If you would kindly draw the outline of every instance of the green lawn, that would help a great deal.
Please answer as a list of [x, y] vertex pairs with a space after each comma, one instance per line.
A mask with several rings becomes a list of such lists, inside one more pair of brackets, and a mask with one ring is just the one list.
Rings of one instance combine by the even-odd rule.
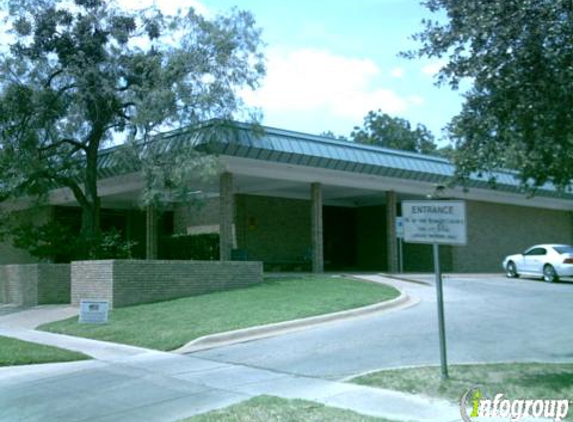
[[[462, 394], [470, 388], [478, 385], [484, 397], [491, 398], [501, 392], [507, 399], [573, 399], [573, 364], [512, 363], [507, 364], [453, 365], [448, 367], [450, 379], [444, 382], [440, 381], [440, 367], [428, 367], [394, 370], [386, 370], [355, 378], [351, 382], [364, 385], [402, 391], [414, 394], [422, 394], [427, 396], [444, 398], [458, 404]], [[567, 420], [572, 420], [573, 411], [569, 411], [570, 416]]]
[[323, 276], [289, 279], [270, 279], [259, 285], [247, 288], [192, 297], [163, 302], [116, 309], [110, 313], [110, 323], [103, 325], [78, 324], [75, 318], [44, 325], [40, 329], [48, 331], [115, 342], [168, 351], [179, 348], [188, 342], [201, 336], [264, 324], [279, 322], [355, 308], [395, 298], [400, 294], [396, 289], [387, 286], [338, 277]]
[[289, 400], [267, 396], [259, 396], [239, 404], [186, 419], [178, 422], [297, 422], [301, 421], [308, 422], [393, 422], [385, 419], [362, 415], [351, 411], [328, 407], [318, 403], [302, 400]]
[[8, 366], [46, 363], [75, 361], [80, 360], [89, 359], [91, 358], [80, 353], [73, 352], [57, 348], [19, 340], [0, 336], [0, 366]]

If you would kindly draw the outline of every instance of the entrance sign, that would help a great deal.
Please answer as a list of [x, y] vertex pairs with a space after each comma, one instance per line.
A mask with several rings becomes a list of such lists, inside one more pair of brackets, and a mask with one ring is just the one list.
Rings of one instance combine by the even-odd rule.
[[402, 201], [402, 212], [404, 235], [404, 241], [412, 243], [428, 243], [433, 245], [434, 264], [436, 285], [436, 291], [438, 310], [438, 329], [441, 366], [441, 380], [448, 380], [447, 355], [442, 280], [439, 256], [439, 245], [465, 245], [467, 241], [466, 220], [466, 210], [464, 201], [446, 200], [428, 200], [424, 201]]
[[80, 306], [79, 323], [92, 323], [90, 324], [107, 323], [108, 321], [109, 305], [109, 301], [82, 300], [81, 299]]
[[465, 245], [467, 241], [466, 216], [465, 201], [441, 200], [428, 201], [402, 201], [402, 212], [404, 236], [404, 241], [411, 243], [422, 243], [452, 245]]

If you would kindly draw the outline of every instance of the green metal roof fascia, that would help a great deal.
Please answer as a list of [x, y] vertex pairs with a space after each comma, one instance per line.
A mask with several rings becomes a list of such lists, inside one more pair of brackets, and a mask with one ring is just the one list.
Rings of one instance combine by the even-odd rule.
[[[347, 165], [347, 171], [364, 173], [363, 166], [365, 160], [364, 157], [358, 157], [359, 153], [354, 149], [388, 155], [393, 158], [397, 158], [407, 170], [413, 170], [413, 173], [407, 171], [402, 174], [408, 174], [408, 178], [416, 180], [446, 180], [454, 174], [453, 166], [447, 160], [437, 157], [425, 156], [418, 154], [391, 150], [363, 145], [358, 145], [345, 141], [332, 140], [305, 134], [299, 134], [298, 140], [303, 142], [311, 137], [313, 142], [335, 145], [343, 148], [349, 160], [354, 165]], [[498, 180], [498, 187], [501, 190], [512, 191], [521, 191], [516, 186], [517, 181], [508, 174], [500, 171], [499, 175], [503, 181]], [[279, 134], [286, 134], [291, 137], [295, 132], [266, 128], [266, 130], [272, 131], [275, 137]], [[320, 155], [320, 151], [315, 144], [305, 145], [313, 154]], [[539, 190], [538, 194], [545, 196], [560, 196], [551, 191]], [[315, 164], [316, 160], [312, 160], [306, 165], [315, 166], [322, 161], [320, 160]], [[415, 173], [426, 173], [421, 177], [415, 177]], [[489, 184], [486, 183], [484, 187], [489, 188]], [[565, 193], [565, 197], [572, 197]], [[438, 176], [446, 176], [446, 178], [441, 178]], [[483, 184], [479, 183], [475, 187]]]
[[396, 154], [395, 151], [367, 146], [358, 146], [349, 142], [341, 143], [342, 141], [328, 141], [333, 142], [337, 142], [336, 146], [343, 150], [346, 159], [365, 164], [382, 164], [386, 166], [397, 167], [401, 167], [410, 170], [425, 171], [429, 171], [441, 174], [453, 175], [453, 170], [450, 164], [441, 159], [436, 160], [432, 159], [429, 161], [416, 154], [402, 153]]
[[278, 155], [277, 161], [283, 163], [289, 163], [291, 160], [291, 156], [292, 158], [293, 154], [283, 153], [285, 152], [280, 152], [279, 157]]
[[335, 170], [340, 171], [346, 171], [349, 165], [349, 163], [343, 160], [340, 159], [335, 162], [337, 163], [335, 169]]
[[[262, 128], [265, 132], [260, 136], [250, 135], [245, 137], [241, 136], [239, 138], [239, 143], [244, 143], [247, 138], [253, 147], [255, 143], [259, 147], [267, 148], [275, 150], [280, 148], [284, 152], [296, 152], [299, 148], [307, 150], [313, 155], [329, 158], [339, 157], [342, 155], [346, 155], [345, 159], [350, 159], [350, 161], [365, 163], [378, 162], [386, 156], [403, 158], [406, 157], [424, 162], [430, 161], [436, 164], [441, 164], [442, 170], [438, 173], [454, 173], [448, 168], [449, 164], [446, 160], [440, 158], [424, 156], [417, 154], [364, 145], [355, 144], [348, 141], [342, 141], [278, 129], [268, 128]], [[250, 125], [238, 124], [239, 128], [238, 133], [250, 132]], [[235, 140], [217, 138], [217, 142], [225, 142], [232, 143], [237, 141]], [[408, 167], [410, 167], [405, 160], [400, 160]], [[285, 143], [286, 139], [280, 137], [291, 138]]]
[[260, 155], [260, 159], [264, 160], [268, 160], [271, 155], [273, 152], [272, 150], [268, 149], [262, 149]]
[[269, 160], [277, 162], [281, 154], [283, 154], [283, 152], [278, 150], [273, 150], [270, 155], [269, 158]]
[[[234, 128], [226, 133], [234, 136], [209, 136], [212, 132], [201, 132], [210, 125], [203, 125], [197, 129], [186, 128], [160, 135], [157, 139], [175, 145], [177, 139], [181, 142], [190, 142], [203, 150], [217, 154], [245, 156], [263, 160], [268, 159], [270, 151], [283, 153], [277, 156], [306, 166], [324, 166], [328, 158], [338, 158], [335, 168], [353, 172], [364, 172], [364, 164], [372, 164], [380, 168], [379, 173], [397, 175], [402, 178], [417, 180], [449, 180], [454, 174], [453, 165], [447, 160], [442, 158], [360, 144], [273, 128], [262, 128], [261, 135], [253, 133], [252, 125], [237, 123]], [[493, 174], [497, 177], [497, 185], [499, 190], [514, 192], [522, 192], [514, 172], [500, 171]], [[120, 164], [116, 165], [112, 164], [115, 153], [120, 147], [115, 147], [101, 152], [99, 167], [104, 167], [113, 175], [125, 173]], [[537, 195], [549, 197], [573, 198], [573, 192], [558, 193], [552, 186], [547, 185], [538, 189]], [[469, 187], [491, 188], [486, 177], [473, 176], [470, 180]], [[239, 148], [237, 144], [242, 144], [251, 148]], [[300, 151], [307, 151], [304, 155], [300, 156]], [[202, 148], [207, 144], [209, 148]]]

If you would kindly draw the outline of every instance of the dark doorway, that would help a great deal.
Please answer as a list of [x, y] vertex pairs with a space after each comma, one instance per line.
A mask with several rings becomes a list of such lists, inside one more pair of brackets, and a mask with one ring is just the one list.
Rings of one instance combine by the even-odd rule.
[[358, 267], [361, 270], [376, 271], [385, 271], [387, 268], [387, 244], [386, 221], [386, 209], [384, 205], [374, 205], [372, 206], [365, 206], [357, 208], [357, 245]]
[[324, 261], [325, 270], [330, 271], [351, 270], [357, 268], [357, 214], [355, 208], [328, 206], [323, 206], [323, 221]]

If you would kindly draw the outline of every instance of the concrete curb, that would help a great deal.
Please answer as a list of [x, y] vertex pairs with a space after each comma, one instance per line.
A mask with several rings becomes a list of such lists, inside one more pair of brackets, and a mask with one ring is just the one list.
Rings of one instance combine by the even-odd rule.
[[175, 350], [171, 351], [173, 353], [185, 354], [203, 350], [245, 342], [284, 334], [319, 325], [330, 322], [337, 321], [369, 315], [380, 312], [394, 310], [400, 308], [405, 308], [419, 303], [419, 299], [410, 298], [407, 293], [399, 289], [401, 294], [400, 296], [389, 301], [354, 309], [316, 316], [277, 323], [258, 326], [205, 336], [196, 339]]
[[[476, 366], [516, 364], [546, 364], [550, 365], [555, 364], [555, 365], [562, 364], [571, 364], [571, 362], [559, 360], [554, 361], [542, 360], [534, 358], [525, 358], [521, 360], [517, 359], [493, 361], [462, 361], [448, 362], [448, 366], [460, 366], [471, 365]], [[400, 370], [404, 370], [424, 368], [433, 368], [440, 369], [440, 363], [430, 362], [426, 364], [398, 365], [400, 366], [383, 367], [376, 369], [372, 369], [359, 373], [347, 376], [336, 381], [346, 383], [352, 383], [353, 379], [362, 377], [379, 372]], [[372, 387], [376, 389], [380, 387]]]
[[398, 274], [380, 273], [379, 276], [395, 280], [414, 283], [416, 284], [428, 286], [432, 286], [432, 283], [422, 280], [418, 279], [414, 277], [410, 277], [407, 275]]

